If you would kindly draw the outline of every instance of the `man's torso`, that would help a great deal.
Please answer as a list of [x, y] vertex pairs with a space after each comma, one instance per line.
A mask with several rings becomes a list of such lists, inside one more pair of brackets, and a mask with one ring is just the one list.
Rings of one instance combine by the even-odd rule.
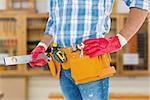
[[54, 26], [54, 36], [55, 40], [61, 48], [62, 47], [66, 47], [70, 46], [74, 44], [78, 44], [82, 42], [83, 40], [91, 38], [96, 38], [101, 37], [107, 33], [109, 33], [108, 32], [110, 28], [110, 19], [109, 17], [113, 6], [114, 0], [54, 0], [55, 10], [54, 17], [55, 21]]

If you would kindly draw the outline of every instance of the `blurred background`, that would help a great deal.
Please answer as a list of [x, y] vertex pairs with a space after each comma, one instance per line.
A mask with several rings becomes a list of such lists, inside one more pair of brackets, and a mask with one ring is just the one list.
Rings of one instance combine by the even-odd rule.
[[[47, 20], [48, 18], [49, 0], [0, 0], [0, 59], [3, 59], [3, 57], [29, 54], [38, 43], [42, 37], [45, 29]], [[110, 83], [110, 100], [150, 100], [149, 95], [150, 97], [150, 75], [149, 77], [150, 69], [150, 16], [148, 16], [145, 22], [142, 27], [137, 33], [124, 48], [120, 51], [116, 53], [112, 54], [112, 58], [111, 65], [116, 67], [117, 72], [114, 77], [111, 78]], [[59, 87], [59, 81], [51, 76], [48, 66], [31, 69], [29, 65], [4, 66], [1, 63], [0, 68], [0, 100], [63, 100], [63, 95], [62, 97], [61, 91]], [[129, 9], [126, 6], [123, 0], [116, 0], [111, 18], [112, 26], [111, 24], [111, 29], [109, 34], [112, 35], [119, 32], [124, 25], [127, 18]]]

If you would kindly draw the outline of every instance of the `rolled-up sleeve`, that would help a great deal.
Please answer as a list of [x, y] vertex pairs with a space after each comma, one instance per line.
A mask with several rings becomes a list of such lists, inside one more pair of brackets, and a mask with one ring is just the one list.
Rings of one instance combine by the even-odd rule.
[[150, 7], [149, 2], [149, 0], [123, 0], [129, 8], [133, 7], [140, 8], [145, 10], [149, 10], [149, 5]]
[[46, 28], [44, 33], [47, 34], [51, 35], [52, 37], [54, 33], [54, 16], [55, 10], [54, 12], [55, 7], [54, 4], [54, 0], [50, 0], [49, 4], [50, 2], [49, 7], [50, 5], [49, 10], [49, 17], [47, 23]]

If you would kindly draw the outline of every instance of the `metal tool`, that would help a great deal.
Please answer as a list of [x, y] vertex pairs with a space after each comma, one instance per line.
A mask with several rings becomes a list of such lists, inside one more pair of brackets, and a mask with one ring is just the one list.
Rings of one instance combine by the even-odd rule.
[[60, 63], [63, 63], [67, 61], [67, 58], [65, 52], [63, 52], [60, 50], [59, 49], [57, 43], [53, 43], [52, 46], [53, 47], [52, 50], [54, 51], [52, 51], [55, 59]]
[[76, 47], [80, 50], [80, 58], [82, 58], [84, 54], [83, 48], [85, 47], [84, 43], [80, 43], [82, 44], [78, 44]]
[[[15, 56], [9, 57], [5, 57], [2, 59], [1, 57], [0, 61], [0, 65], [12, 65], [21, 64], [25, 64], [31, 62], [33, 62], [32, 57], [32, 55], [24, 55], [22, 56]], [[49, 57], [45, 55], [47, 54], [40, 54], [36, 60], [43, 58], [47, 60], [48, 58]]]
[[[34, 62], [32, 59], [32, 55], [24, 55], [22, 56], [18, 56], [6, 57], [0, 58], [0, 65], [10, 65], [25, 64], [30, 62]], [[52, 47], [53, 45], [52, 52], [54, 56], [54, 57], [58, 62], [63, 63], [67, 61], [67, 58], [65, 52], [63, 52], [60, 50], [59, 49], [57, 45], [58, 44], [53, 44]], [[40, 54], [36, 60], [38, 60], [42, 58], [47, 59], [45, 60], [50, 60], [52, 59], [48, 57], [50, 56], [47, 56], [46, 52], [45, 54]], [[82, 45], [78, 46], [78, 49], [82, 50], [81, 51], [80, 57], [82, 58], [83, 56], [83, 52], [84, 44], [80, 44]]]

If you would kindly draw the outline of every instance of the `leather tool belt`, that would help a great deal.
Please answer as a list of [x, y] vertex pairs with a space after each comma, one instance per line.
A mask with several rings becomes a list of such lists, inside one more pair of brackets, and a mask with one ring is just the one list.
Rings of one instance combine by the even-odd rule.
[[[61, 64], [55, 60], [52, 54], [49, 55], [51, 55], [53, 60], [49, 62], [48, 63], [50, 67], [51, 71], [52, 74], [58, 78], [59, 78], [61, 67], [62, 64], [63, 69], [71, 69], [71, 73], [73, 78], [76, 82], [76, 83], [81, 84], [83, 83], [92, 81], [104, 78], [110, 76], [112, 76], [114, 72], [115, 74], [115, 69], [114, 67], [110, 67], [110, 63], [111, 59], [110, 54], [107, 54], [91, 58], [87, 55], [84, 54], [81, 58], [81, 51], [79, 50], [77, 50], [73, 52], [73, 48], [71, 47], [67, 48], [60, 48], [61, 51], [65, 53], [67, 57], [67, 61], [65, 63], [61, 63]], [[51, 64], [52, 63], [54, 64]]]

